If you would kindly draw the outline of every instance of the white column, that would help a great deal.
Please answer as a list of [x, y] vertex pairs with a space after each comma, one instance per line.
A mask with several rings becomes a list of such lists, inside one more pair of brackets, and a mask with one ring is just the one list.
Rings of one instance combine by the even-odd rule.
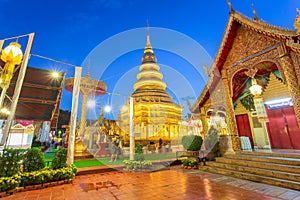
[[23, 60], [21, 64], [19, 73], [18, 78], [16, 83], [14, 92], [10, 109], [10, 113], [7, 119], [7, 122], [5, 126], [2, 138], [0, 145], [1, 146], [6, 144], [6, 141], [8, 137], [12, 123], [12, 122], [14, 119], [18, 101], [22, 87], [26, 71], [32, 45], [35, 33], [31, 33], [30, 35], [29, 33], [29, 38], [28, 40], [26, 49], [24, 55]]
[[129, 97], [130, 103], [129, 101], [130, 105], [130, 117], [129, 115], [130, 124], [129, 122], [130, 128], [130, 160], [134, 160], [134, 151], [135, 147], [134, 132], [134, 118], [133, 120], [134, 114], [134, 105], [133, 98], [131, 97]]
[[82, 67], [76, 67], [75, 70], [74, 84], [73, 88], [72, 105], [71, 115], [70, 122], [70, 130], [68, 142], [68, 151], [67, 164], [69, 164], [69, 165], [74, 163], [74, 146], [75, 140], [76, 122], [78, 106], [78, 102], [80, 87], [80, 83]]

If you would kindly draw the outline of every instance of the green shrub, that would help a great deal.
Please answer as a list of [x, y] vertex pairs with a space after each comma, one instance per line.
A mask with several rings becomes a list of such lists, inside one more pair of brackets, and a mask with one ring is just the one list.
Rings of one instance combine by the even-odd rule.
[[129, 170], [134, 170], [132, 171], [136, 170], [147, 169], [151, 167], [152, 166], [152, 162], [151, 161], [147, 161], [143, 160], [144, 161], [137, 160], [139, 161], [133, 160], [124, 160], [123, 162], [125, 166], [125, 168]]
[[67, 150], [68, 152], [67, 148], [61, 147], [55, 152], [55, 155], [52, 162], [52, 167], [53, 169], [57, 169], [62, 168], [67, 166], [66, 162], [67, 160]]
[[10, 177], [20, 172], [21, 168], [21, 161], [23, 157], [24, 150], [22, 149], [3, 149], [3, 152], [0, 158], [0, 177]]
[[146, 159], [145, 158], [143, 152], [143, 145], [141, 144], [137, 144], [135, 147], [135, 149], [134, 160], [138, 161], [142, 161]]
[[198, 162], [195, 160], [183, 159], [182, 162], [183, 166], [187, 166], [192, 167], [198, 166]]
[[26, 187], [25, 186], [40, 184], [57, 181], [64, 180], [70, 180], [74, 178], [77, 172], [77, 168], [73, 165], [69, 165], [69, 166], [62, 168], [53, 170], [48, 168], [47, 167], [41, 170], [37, 171], [21, 173], [19, 176], [20, 176], [20, 186]]
[[197, 151], [200, 150], [201, 146], [203, 141], [201, 136], [195, 135], [186, 135], [188, 136], [183, 136], [182, 139], [182, 143], [183, 147], [187, 150], [193, 151]]
[[36, 147], [34, 147], [32, 148], [27, 150], [27, 151], [24, 156], [23, 161], [23, 171], [26, 172], [36, 171], [44, 168], [45, 166], [44, 159], [44, 155], [40, 148]]

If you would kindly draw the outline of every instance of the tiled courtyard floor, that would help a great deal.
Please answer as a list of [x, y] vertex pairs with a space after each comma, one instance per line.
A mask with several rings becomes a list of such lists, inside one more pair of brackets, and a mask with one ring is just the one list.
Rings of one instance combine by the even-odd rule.
[[126, 172], [118, 171], [112, 172], [78, 176], [74, 179], [73, 183], [37, 190], [16, 193], [16, 194], [2, 198], [0, 199], [23, 200], [60, 200], [64, 199], [75, 200], [92, 200], [96, 199], [111, 200], [162, 200], [164, 199], [181, 200], [254, 200], [289, 199], [300, 200], [300, 192], [271, 186], [238, 179], [225, 176], [212, 174], [195, 170], [186, 170], [176, 166], [170, 169], [151, 173], [143, 172]]

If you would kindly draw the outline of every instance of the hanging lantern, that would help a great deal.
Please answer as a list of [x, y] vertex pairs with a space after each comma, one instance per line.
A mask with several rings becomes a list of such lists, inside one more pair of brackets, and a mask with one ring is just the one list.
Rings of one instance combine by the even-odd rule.
[[254, 95], [253, 102], [254, 100], [254, 104], [258, 119], [261, 122], [268, 121], [267, 112], [266, 114], [263, 98], [261, 96], [262, 90], [262, 86], [258, 85], [256, 79], [252, 78], [252, 85], [249, 89], [251, 93], [252, 94]]
[[252, 78], [252, 85], [249, 89], [252, 95], [253, 94], [254, 96], [258, 95], [261, 95], [262, 91], [262, 87], [259, 85], [257, 83], [256, 79]]
[[3, 88], [8, 88], [10, 83], [10, 81], [13, 75], [15, 65], [19, 65], [21, 63], [23, 56], [23, 54], [20, 48], [21, 48], [21, 45], [19, 43], [15, 42], [11, 42], [7, 47], [2, 50], [1, 59], [1, 60], [5, 62], [5, 64], [1, 73], [0, 78], [0, 87]]

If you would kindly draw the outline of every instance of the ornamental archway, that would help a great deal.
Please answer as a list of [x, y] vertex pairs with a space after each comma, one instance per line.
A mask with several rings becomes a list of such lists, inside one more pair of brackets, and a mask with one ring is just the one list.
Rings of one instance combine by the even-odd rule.
[[[294, 148], [300, 148], [300, 131], [294, 109], [292, 103], [288, 104], [280, 101], [284, 99], [291, 99], [286, 85], [285, 85], [279, 69], [276, 62], [267, 60], [258, 62], [248, 68], [244, 68], [242, 67], [233, 74], [231, 81], [231, 91], [234, 108], [236, 108], [237, 104], [241, 104], [247, 112], [241, 115], [236, 115], [236, 120], [239, 136], [247, 136], [253, 139], [252, 145], [256, 148], [267, 148], [271, 146], [273, 148], [285, 148], [289, 149]], [[250, 92], [249, 87], [251, 86], [252, 78], [256, 79], [257, 83], [264, 89], [262, 95], [264, 100], [268, 121], [264, 122], [258, 120], [258, 119], [253, 100], [253, 96]], [[273, 100], [277, 100], [277, 108]], [[275, 84], [280, 84], [283, 89], [278, 86]], [[266, 90], [269, 90], [266, 95]], [[268, 105], [272, 104], [271, 107]], [[248, 117], [249, 123], [247, 120]]]

